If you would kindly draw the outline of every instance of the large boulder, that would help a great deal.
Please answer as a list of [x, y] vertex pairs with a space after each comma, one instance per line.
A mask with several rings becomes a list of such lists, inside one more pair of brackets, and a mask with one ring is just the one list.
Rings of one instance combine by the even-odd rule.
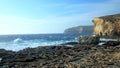
[[79, 44], [83, 44], [92, 45], [97, 45], [99, 42], [99, 37], [93, 36], [82, 36], [77, 38]]

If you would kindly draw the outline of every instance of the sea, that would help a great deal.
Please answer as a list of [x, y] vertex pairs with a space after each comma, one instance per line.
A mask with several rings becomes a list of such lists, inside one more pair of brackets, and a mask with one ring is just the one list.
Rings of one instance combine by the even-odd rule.
[[86, 36], [83, 34], [19, 34], [15, 35], [0, 35], [0, 49], [12, 50], [13, 51], [18, 51], [29, 47], [32, 48], [40, 46], [59, 46], [60, 44], [64, 44], [68, 42], [77, 42], [76, 38], [79, 36]]

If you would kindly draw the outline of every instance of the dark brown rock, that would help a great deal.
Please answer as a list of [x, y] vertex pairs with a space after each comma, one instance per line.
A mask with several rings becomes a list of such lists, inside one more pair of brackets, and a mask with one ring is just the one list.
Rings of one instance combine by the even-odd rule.
[[82, 45], [78, 44], [78, 46], [71, 47], [63, 46], [49, 46], [43, 47], [31, 48], [27, 48], [18, 52], [14, 54], [15, 55], [11, 57], [7, 56], [9, 57], [4, 57], [0, 63], [0, 68], [62, 68], [60, 67], [65, 68], [92, 68], [90, 67], [95, 68], [115, 68], [113, 67], [118, 68], [120, 67], [119, 59], [120, 61], [120, 47], [118, 46], [111, 46], [113, 47], [107, 46], [101, 46], [97, 47], [99, 46], [89, 45]]
[[120, 44], [120, 41], [108, 41], [106, 42], [102, 45], [114, 46], [116, 46]]

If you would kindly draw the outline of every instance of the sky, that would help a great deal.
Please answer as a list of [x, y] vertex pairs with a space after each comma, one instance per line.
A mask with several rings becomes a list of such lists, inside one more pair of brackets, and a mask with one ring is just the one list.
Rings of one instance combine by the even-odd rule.
[[72, 27], [79, 26], [93, 25], [92, 20], [93, 18], [102, 16], [107, 15], [115, 14], [120, 13], [120, 0], [0, 0], [0, 34], [34, 34], [58, 33], [63, 33], [65, 29]]

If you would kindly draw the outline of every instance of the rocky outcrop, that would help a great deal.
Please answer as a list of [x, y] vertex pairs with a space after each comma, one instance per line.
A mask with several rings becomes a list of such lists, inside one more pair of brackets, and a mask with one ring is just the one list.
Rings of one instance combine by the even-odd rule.
[[100, 37], [99, 39], [99, 37], [91, 36], [82, 36], [77, 38], [79, 44], [83, 44], [92, 45], [97, 45], [99, 42]]
[[12, 58], [10, 53], [9, 56], [5, 57], [2, 57], [2, 59], [0, 63], [0, 68], [92, 68], [90, 67], [95, 68], [119, 68], [120, 66], [120, 45], [116, 46], [99, 46], [91, 45], [87, 45], [73, 44], [75, 45], [74, 47], [58, 46], [48, 46], [44, 47], [30, 48], [25, 49], [18, 52], [14, 53], [14, 55], [12, 55]]
[[104, 36], [120, 36], [120, 14], [116, 14], [112, 15], [108, 15], [94, 18], [93, 20], [94, 26], [94, 33], [95, 35]]
[[7, 57], [11, 57], [17, 52], [9, 51], [8, 49], [8, 51], [4, 49], [0, 49], [0, 58]]
[[85, 34], [86, 36], [86, 34], [90, 35], [93, 34], [93, 26], [79, 26], [75, 27], [69, 28], [64, 31], [65, 34], [79, 34], [77, 33], [81, 34]]

